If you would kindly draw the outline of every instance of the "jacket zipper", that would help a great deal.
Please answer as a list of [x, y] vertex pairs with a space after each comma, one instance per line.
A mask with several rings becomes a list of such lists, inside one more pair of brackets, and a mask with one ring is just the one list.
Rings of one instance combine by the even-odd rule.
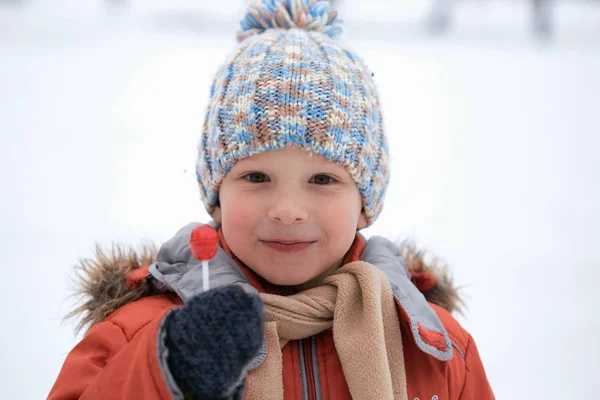
[[311, 336], [311, 350], [312, 356], [311, 360], [314, 380], [315, 396], [316, 400], [322, 400], [322, 391], [321, 387], [319, 367], [318, 362], [317, 345], [317, 341], [316, 336]]
[[303, 395], [303, 399], [310, 400], [321, 400], [321, 393], [318, 392], [317, 387], [321, 387], [319, 382], [317, 361], [314, 357], [316, 354], [316, 339], [313, 335], [308, 341], [302, 340], [298, 341], [301, 371]]

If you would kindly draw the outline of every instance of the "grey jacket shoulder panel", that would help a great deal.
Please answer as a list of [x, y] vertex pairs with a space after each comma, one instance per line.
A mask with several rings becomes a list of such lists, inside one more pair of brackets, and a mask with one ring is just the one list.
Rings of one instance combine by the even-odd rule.
[[[394, 243], [382, 237], [374, 236], [368, 241], [360, 259], [377, 267], [388, 277], [395, 297], [410, 320], [412, 334], [418, 347], [423, 351], [440, 360], [451, 360], [453, 356], [453, 346], [447, 331], [441, 321], [424, 296], [411, 281], [410, 275], [398, 248]], [[442, 334], [445, 342], [445, 349], [442, 350], [427, 343], [423, 340], [419, 331], [419, 324], [429, 330]]]

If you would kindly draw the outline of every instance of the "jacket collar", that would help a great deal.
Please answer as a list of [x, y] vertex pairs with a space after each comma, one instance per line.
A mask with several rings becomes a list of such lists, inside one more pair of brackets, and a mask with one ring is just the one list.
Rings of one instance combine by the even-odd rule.
[[[413, 339], [422, 351], [440, 360], [452, 360], [452, 344], [441, 321], [424, 297], [414, 285], [397, 246], [385, 238], [375, 236], [367, 241], [358, 233], [354, 242], [344, 259], [344, 263], [361, 260], [376, 266], [384, 273], [390, 282], [396, 301], [400, 315], [410, 328]], [[202, 264], [194, 257], [189, 246], [189, 239], [193, 229], [202, 224], [192, 223], [183, 228], [160, 248], [157, 257], [157, 261], [150, 266], [149, 271], [159, 284], [175, 291], [184, 303], [192, 297], [202, 291]], [[218, 229], [220, 245], [216, 255], [210, 262], [210, 280], [212, 288], [236, 283], [249, 292], [268, 292], [282, 294], [281, 289], [263, 280], [245, 265], [232, 253], [224, 239], [222, 232]]]

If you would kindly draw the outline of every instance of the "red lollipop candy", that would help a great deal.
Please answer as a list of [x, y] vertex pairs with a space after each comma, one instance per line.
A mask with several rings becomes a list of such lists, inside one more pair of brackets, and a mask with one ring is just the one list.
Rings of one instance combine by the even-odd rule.
[[193, 230], [190, 239], [189, 243], [192, 253], [198, 260], [205, 261], [212, 259], [216, 255], [218, 247], [218, 239], [216, 230], [211, 225], [200, 225]]
[[218, 237], [215, 229], [209, 225], [200, 225], [193, 230], [189, 242], [190, 248], [193, 254], [197, 259], [202, 261], [202, 265], [203, 287], [204, 291], [209, 290], [209, 269], [208, 261], [216, 255], [218, 248]]

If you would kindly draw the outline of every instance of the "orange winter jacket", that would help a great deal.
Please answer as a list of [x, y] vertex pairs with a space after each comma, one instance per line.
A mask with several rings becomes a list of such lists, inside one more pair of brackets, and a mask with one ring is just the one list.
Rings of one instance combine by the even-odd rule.
[[[197, 265], [187, 245], [188, 236], [197, 224], [190, 224], [162, 247], [155, 262], [148, 268], [139, 268], [134, 254], [127, 258], [121, 252], [113, 258], [100, 257], [104, 262], [94, 264], [96, 269], [87, 268], [90, 278], [107, 285], [104, 275], [121, 276], [122, 286], [127, 285], [129, 297], [116, 298], [100, 307], [91, 301], [88, 317], [95, 324], [68, 355], [48, 398], [52, 400], [81, 399], [184, 399], [166, 365], [166, 351], [160, 344], [163, 339], [161, 325], [165, 315], [195, 294], [184, 281], [191, 278], [197, 279]], [[396, 302], [403, 335], [402, 339], [406, 369], [408, 398], [423, 400], [490, 400], [494, 398], [475, 344], [472, 338], [443, 307], [426, 301], [417, 287], [444, 303], [439, 274], [436, 281], [434, 272], [413, 263], [412, 276], [397, 260], [402, 260], [397, 247], [381, 238], [372, 238], [367, 242], [359, 234], [344, 262], [362, 259], [382, 269], [390, 279]], [[336, 351], [331, 329], [312, 337], [290, 342], [282, 349], [284, 396], [286, 400], [299, 399], [347, 400], [351, 398]], [[211, 267], [211, 286], [230, 283], [249, 284], [261, 292], [278, 293], [279, 289], [263, 281], [234, 257], [220, 234], [221, 248]], [[213, 282], [213, 272], [220, 256], [229, 269], [215, 272], [217, 282]], [[105, 318], [107, 311], [124, 302], [130, 301]], [[147, 281], [155, 281], [154, 288], [149, 291]], [[113, 283], [112, 292], [119, 292]], [[96, 288], [95, 295], [102, 289]]]

